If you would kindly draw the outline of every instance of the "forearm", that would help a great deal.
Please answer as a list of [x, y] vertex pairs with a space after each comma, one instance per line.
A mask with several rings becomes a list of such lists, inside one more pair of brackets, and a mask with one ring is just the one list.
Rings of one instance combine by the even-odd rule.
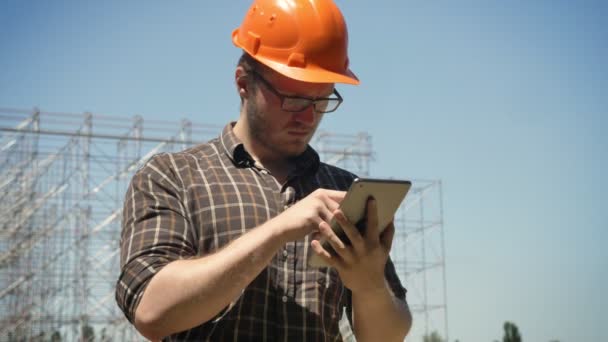
[[136, 311], [135, 324], [139, 331], [147, 337], [153, 339], [158, 339], [177, 332], [186, 330], [201, 324], [211, 319], [234, 300], [241, 292], [269, 263], [278, 250], [284, 243], [276, 233], [273, 219], [243, 235], [218, 252], [198, 259], [180, 260], [170, 263], [154, 276], [147, 287]]
[[367, 293], [361, 294], [353, 293], [352, 297], [353, 313], [353, 328], [357, 340], [361, 342], [370, 341], [403, 341], [405, 337], [411, 328], [412, 318], [406, 303], [394, 297], [389, 289], [387, 284], [384, 289], [380, 289], [373, 293]]

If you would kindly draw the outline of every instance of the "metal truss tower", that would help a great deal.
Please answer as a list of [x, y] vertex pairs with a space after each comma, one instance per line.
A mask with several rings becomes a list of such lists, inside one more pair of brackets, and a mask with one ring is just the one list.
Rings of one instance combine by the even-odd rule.
[[[120, 225], [123, 198], [132, 174], [155, 153], [178, 151], [218, 136], [222, 127], [209, 125], [197, 125], [185, 120], [180, 123], [145, 120], [140, 115], [129, 119], [96, 114], [43, 113], [36, 109], [32, 111], [0, 109], [0, 341], [56, 341], [59, 336], [61, 340], [130, 341], [142, 339], [115, 305], [114, 288], [118, 276]], [[414, 182], [414, 187], [396, 220], [398, 227], [392, 255], [401, 278], [408, 289], [408, 299], [414, 314], [414, 334], [436, 330], [447, 337], [447, 323], [441, 202], [441, 183], [436, 181]], [[353, 136], [319, 132], [313, 143], [324, 161], [343, 167], [361, 176], [368, 176], [373, 156], [370, 137], [364, 133]]]

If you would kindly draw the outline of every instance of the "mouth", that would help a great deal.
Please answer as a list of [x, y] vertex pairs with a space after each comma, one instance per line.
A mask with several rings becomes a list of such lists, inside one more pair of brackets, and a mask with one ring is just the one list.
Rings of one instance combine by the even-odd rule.
[[288, 131], [288, 134], [295, 136], [302, 137], [308, 136], [311, 133], [308, 131]]

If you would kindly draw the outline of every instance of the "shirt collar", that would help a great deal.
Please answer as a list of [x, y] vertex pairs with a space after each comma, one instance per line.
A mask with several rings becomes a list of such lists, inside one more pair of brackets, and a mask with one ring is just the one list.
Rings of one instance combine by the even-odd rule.
[[237, 122], [231, 122], [225, 126], [222, 132], [220, 139], [221, 144], [226, 154], [236, 166], [243, 167], [249, 167], [253, 166], [255, 161], [249, 153], [245, 149], [244, 145], [236, 136], [233, 131], [233, 127]]
[[[221, 144], [226, 154], [237, 167], [252, 167], [255, 162], [253, 158], [246, 150], [244, 145], [234, 133], [233, 128], [236, 122], [230, 122], [223, 129], [220, 139]], [[294, 164], [294, 175], [301, 175], [309, 171], [316, 171], [320, 164], [320, 159], [318, 154], [309, 144], [302, 154], [291, 159]]]

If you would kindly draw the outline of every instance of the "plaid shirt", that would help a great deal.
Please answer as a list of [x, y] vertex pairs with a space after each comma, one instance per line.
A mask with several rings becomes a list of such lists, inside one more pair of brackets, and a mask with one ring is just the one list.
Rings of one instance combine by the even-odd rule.
[[[174, 260], [204, 256], [217, 251], [249, 230], [264, 223], [318, 188], [347, 190], [355, 176], [343, 170], [320, 162], [317, 153], [310, 147], [294, 161], [297, 165], [285, 184], [281, 185], [264, 169], [257, 165], [234, 134], [229, 123], [219, 138], [179, 153], [168, 153], [156, 155], [134, 175], [126, 195], [123, 214], [123, 229], [121, 239], [121, 272], [116, 288], [117, 302], [129, 320], [133, 323], [136, 309], [151, 278], [166, 265]], [[308, 236], [301, 240], [287, 243], [274, 257], [270, 263], [243, 291], [240, 297], [207, 322], [191, 329], [168, 337], [167, 341], [195, 340], [206, 341], [248, 340], [261, 341], [328, 341], [341, 340], [338, 324], [345, 306], [350, 313], [350, 292], [343, 285], [336, 271], [331, 268], [309, 268], [306, 263], [308, 255], [312, 253]], [[389, 259], [385, 272], [396, 298], [405, 299], [405, 292]]]

